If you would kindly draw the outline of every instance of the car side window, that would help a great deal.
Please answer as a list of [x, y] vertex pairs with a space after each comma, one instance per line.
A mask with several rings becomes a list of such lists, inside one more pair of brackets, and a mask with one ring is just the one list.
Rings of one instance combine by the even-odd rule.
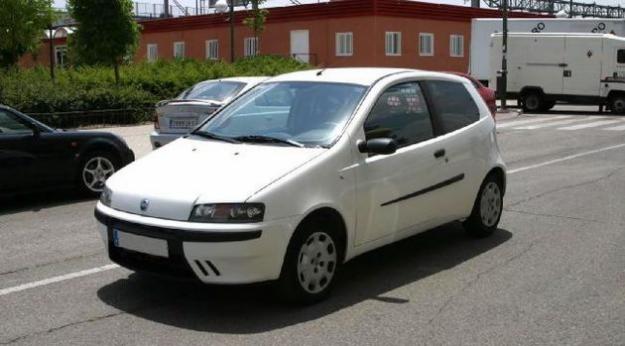
[[397, 143], [398, 147], [404, 147], [433, 138], [434, 134], [429, 110], [422, 92], [420, 84], [416, 82], [408, 82], [389, 87], [377, 100], [364, 125], [365, 136], [367, 140], [378, 138], [393, 138]]
[[439, 125], [443, 133], [448, 133], [469, 125], [479, 120], [480, 116], [479, 109], [475, 103], [473, 98], [464, 85], [461, 83], [449, 81], [426, 81], [425, 86], [427, 91], [428, 97], [437, 116]]
[[34, 132], [29, 127], [24, 124], [20, 122], [11, 114], [7, 111], [3, 110], [0, 110], [0, 136], [4, 135], [25, 134], [31, 134]]

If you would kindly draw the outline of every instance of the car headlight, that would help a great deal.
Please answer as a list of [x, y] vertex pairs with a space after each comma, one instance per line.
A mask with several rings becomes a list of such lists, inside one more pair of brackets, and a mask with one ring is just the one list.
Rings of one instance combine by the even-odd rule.
[[219, 223], [251, 223], [263, 221], [264, 216], [265, 206], [261, 203], [245, 203], [241, 204], [223, 203], [219, 203], [217, 204], [202, 204], [194, 206], [190, 216], [189, 221], [194, 222]]
[[106, 186], [105, 186], [100, 195], [100, 202], [104, 205], [110, 207], [111, 203], [112, 195], [113, 194], [111, 189]]

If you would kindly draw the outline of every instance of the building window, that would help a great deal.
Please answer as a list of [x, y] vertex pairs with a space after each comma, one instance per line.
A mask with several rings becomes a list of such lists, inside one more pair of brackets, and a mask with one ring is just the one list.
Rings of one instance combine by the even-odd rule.
[[218, 60], [219, 58], [219, 45], [218, 40], [214, 39], [210, 40], [206, 40], [206, 58], [212, 60]]
[[65, 45], [54, 46], [55, 52], [55, 65], [59, 67], [66, 67], [67, 65], [67, 60], [66, 62], [67, 56], [67, 46]]
[[464, 55], [464, 39], [463, 35], [450, 35], [450, 56], [453, 57], [463, 57]]
[[387, 56], [401, 56], [401, 32], [386, 32], [385, 43], [385, 51]]
[[419, 36], [419, 55], [422, 56], [433, 56], [434, 54], [434, 34], [430, 33], [420, 33]]
[[174, 42], [174, 47], [173, 45], [174, 51], [173, 53], [174, 57], [175, 58], [184, 58], [185, 56], [185, 42], [181, 41], [179, 42]]
[[244, 41], [244, 56], [248, 57], [249, 56], [255, 56], [257, 53], [258, 42], [258, 38], [256, 37], [246, 37]]
[[158, 58], [158, 48], [157, 44], [147, 44], [147, 60], [150, 62], [156, 61]]
[[353, 56], [353, 32], [343, 32], [341, 33], [336, 33], [336, 56]]

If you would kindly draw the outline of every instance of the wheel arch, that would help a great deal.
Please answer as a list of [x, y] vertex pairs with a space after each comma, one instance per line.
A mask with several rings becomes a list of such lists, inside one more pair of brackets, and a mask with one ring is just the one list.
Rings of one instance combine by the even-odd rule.
[[312, 220], [320, 220], [333, 226], [339, 238], [341, 251], [340, 254], [340, 259], [341, 263], [345, 262], [347, 254], [349, 237], [348, 232], [347, 225], [343, 216], [336, 208], [329, 206], [320, 206], [315, 208], [307, 213], [298, 224], [289, 241], [289, 245], [295, 234], [299, 230], [301, 225]]
[[490, 176], [493, 176], [500, 181], [503, 190], [501, 195], [505, 195], [507, 186], [507, 179], [505, 171], [502, 166], [497, 166], [493, 168], [492, 168], [485, 177], [484, 180]]
[[519, 93], [521, 96], [526, 95], [530, 93], [537, 93], [541, 95], [542, 96], [546, 95], [545, 94], [542, 88], [538, 86], [524, 86]]

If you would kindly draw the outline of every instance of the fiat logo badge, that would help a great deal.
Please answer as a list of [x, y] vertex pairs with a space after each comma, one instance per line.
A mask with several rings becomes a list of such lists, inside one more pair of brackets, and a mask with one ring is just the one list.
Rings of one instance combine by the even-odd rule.
[[141, 211], [146, 211], [148, 208], [149, 204], [149, 200], [147, 199], [143, 199], [140, 204], [140, 207]]

